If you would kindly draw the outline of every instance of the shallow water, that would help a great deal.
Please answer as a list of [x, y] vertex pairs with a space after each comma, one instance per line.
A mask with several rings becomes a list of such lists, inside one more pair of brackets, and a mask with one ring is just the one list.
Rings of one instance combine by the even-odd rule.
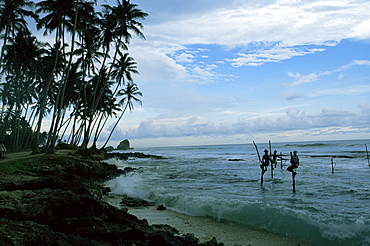
[[[290, 160], [282, 160], [283, 169], [279, 161], [272, 178], [271, 168], [265, 173], [263, 187], [260, 186], [261, 169], [253, 144], [154, 148], [135, 149], [135, 151], [164, 156], [169, 159], [139, 159], [123, 161], [108, 160], [122, 168], [128, 166], [140, 168], [140, 171], [116, 178], [107, 183], [115, 194], [125, 194], [162, 204], [174, 211], [194, 216], [208, 216], [218, 220], [230, 221], [281, 234], [317, 245], [370, 245], [370, 169], [366, 157], [364, 140], [350, 141], [305, 142], [295, 143], [272, 143], [272, 149], [283, 153], [285, 159], [289, 159], [289, 152], [297, 149], [300, 160], [300, 164], [296, 178], [296, 192], [292, 192], [292, 175], [286, 170]], [[260, 155], [265, 148], [269, 149], [268, 143], [258, 144]], [[331, 156], [341, 156], [332, 159], [336, 169], [332, 174]], [[229, 159], [242, 159], [242, 161], [229, 161]]]

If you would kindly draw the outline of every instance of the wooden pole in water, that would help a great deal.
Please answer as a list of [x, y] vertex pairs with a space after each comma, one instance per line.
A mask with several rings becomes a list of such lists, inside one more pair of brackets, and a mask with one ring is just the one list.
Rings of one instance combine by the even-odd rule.
[[370, 166], [369, 154], [368, 151], [367, 144], [365, 144], [366, 151], [367, 155], [368, 165]]
[[[273, 173], [274, 168], [273, 164], [275, 164], [270, 161], [271, 165], [271, 176], [273, 179]], [[272, 155], [272, 151], [271, 142], [269, 139], [269, 146], [270, 154], [270, 158]], [[271, 158], [270, 159], [271, 161]]]
[[282, 152], [280, 152], [281, 162], [281, 169], [283, 169], [283, 157]]
[[[262, 161], [261, 158], [259, 154], [258, 148], [255, 142], [253, 140], [253, 143], [255, 147], [259, 160], [261, 163], [262, 165]], [[260, 184], [262, 187], [263, 183], [263, 180], [264, 170], [262, 166], [261, 168], [261, 180]]]
[[334, 165], [333, 158], [331, 158], [331, 163], [332, 169], [332, 173], [334, 173]]
[[[296, 192], [295, 185], [295, 172], [293, 166], [292, 168], [292, 178], [293, 188], [293, 192]], [[293, 156], [292, 152], [290, 152], [290, 155], [292, 161]]]

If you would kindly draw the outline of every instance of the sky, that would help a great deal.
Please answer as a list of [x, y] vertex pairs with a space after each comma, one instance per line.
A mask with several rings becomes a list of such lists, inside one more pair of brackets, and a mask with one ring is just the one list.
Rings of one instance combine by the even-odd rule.
[[134, 80], [142, 93], [142, 106], [135, 104], [133, 113], [126, 113], [112, 137], [110, 145], [115, 146], [123, 139], [129, 139], [132, 147], [175, 146], [215, 144], [238, 144], [269, 141], [276, 142], [310, 141], [356, 139], [370, 139], [370, 1], [366, 0], [215, 0], [131, 0], [143, 11], [150, 15], [143, 21], [146, 40], [134, 38], [129, 45], [129, 53], [136, 61], [140, 75], [134, 76]]
[[143, 95], [142, 106], [136, 104], [133, 112], [126, 114], [115, 131], [110, 144], [114, 146], [123, 139], [129, 139], [133, 147], [245, 143], [270, 141], [275, 142], [308, 141], [351, 139], [370, 139], [370, 2], [366, 0], [310, 1], [283, 0], [279, 1], [267, 0], [255, 1], [237, 0], [189, 0], [139, 0], [131, 2], [150, 15], [143, 22], [146, 40], [135, 38], [130, 42], [129, 53], [136, 60], [140, 75], [133, 77]]

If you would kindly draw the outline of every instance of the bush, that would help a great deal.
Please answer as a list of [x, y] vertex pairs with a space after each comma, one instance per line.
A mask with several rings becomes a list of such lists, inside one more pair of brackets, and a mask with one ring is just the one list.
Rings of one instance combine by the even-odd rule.
[[65, 143], [66, 142], [61, 142], [56, 146], [61, 149], [65, 149], [78, 150], [79, 148], [73, 145]]

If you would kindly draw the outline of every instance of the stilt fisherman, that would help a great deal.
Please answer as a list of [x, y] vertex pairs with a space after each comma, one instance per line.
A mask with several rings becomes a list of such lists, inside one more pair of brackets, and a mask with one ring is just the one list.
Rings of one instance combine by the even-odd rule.
[[292, 151], [290, 154], [291, 154], [291, 159], [290, 161], [291, 165], [286, 169], [294, 174], [293, 175], [294, 177], [296, 174], [295, 169], [298, 168], [299, 164], [299, 157], [297, 155], [297, 151], [295, 150], [292, 155]]

